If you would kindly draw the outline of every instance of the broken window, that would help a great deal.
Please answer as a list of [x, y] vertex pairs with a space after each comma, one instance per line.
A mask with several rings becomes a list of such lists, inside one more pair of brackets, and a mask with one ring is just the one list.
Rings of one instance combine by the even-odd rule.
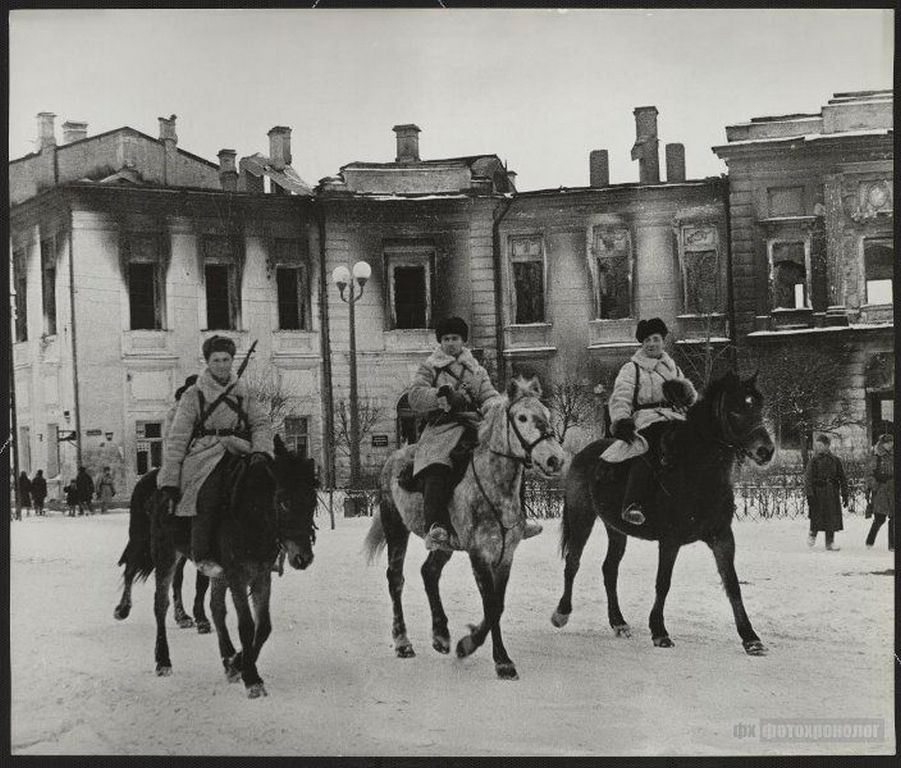
[[302, 258], [300, 241], [291, 239], [277, 239], [275, 243], [276, 277], [278, 316], [278, 328], [282, 330], [306, 330], [310, 326], [308, 294], [309, 290], [306, 265]]
[[893, 241], [885, 239], [866, 239], [864, 246], [864, 261], [866, 288], [865, 300], [867, 304], [893, 304], [893, 291], [892, 287], [894, 254], [893, 253]]
[[130, 326], [131, 330], [162, 330], [162, 290], [161, 265], [159, 249], [160, 244], [158, 236], [154, 234], [131, 234], [128, 240], [128, 279]]
[[23, 249], [13, 253], [13, 274], [15, 297], [15, 342], [27, 341], [27, 300], [26, 253]]
[[628, 230], [624, 228], [608, 229], [596, 228], [594, 232], [592, 252], [594, 264], [597, 317], [601, 319], [615, 319], [631, 317], [631, 276], [632, 264], [631, 241]]
[[226, 236], [206, 236], [204, 240], [204, 270], [207, 311], [207, 330], [237, 330], [238, 310], [238, 299], [235, 257], [232, 241]]
[[306, 416], [286, 416], [284, 420], [284, 443], [289, 450], [294, 451], [302, 458], [307, 458], [309, 450], [309, 418]]
[[391, 327], [397, 329], [421, 329], [429, 327], [431, 320], [431, 251], [388, 252], [387, 259], [389, 282], [388, 298]]
[[681, 252], [684, 306], [683, 311], [687, 314], [707, 314], [721, 311], [720, 300], [720, 273], [718, 257], [716, 228], [695, 226], [684, 228], [682, 232], [682, 248]]
[[136, 425], [136, 471], [138, 475], [142, 475], [154, 468], [162, 465], [162, 450], [163, 446], [162, 435], [162, 423], [138, 421]]
[[544, 264], [542, 240], [538, 235], [529, 237], [516, 237], [511, 239], [511, 260], [513, 284], [514, 316], [514, 324], [545, 323], [545, 305]]
[[42, 288], [44, 323], [44, 335], [55, 335], [57, 331], [56, 288], [56, 269], [55, 246], [54, 240], [51, 238], [46, 240], [42, 240], [40, 244], [42, 275]]
[[773, 244], [772, 252], [773, 270], [773, 308], [803, 308], [807, 306], [807, 279], [805, 261], [805, 246], [803, 242], [782, 242]]

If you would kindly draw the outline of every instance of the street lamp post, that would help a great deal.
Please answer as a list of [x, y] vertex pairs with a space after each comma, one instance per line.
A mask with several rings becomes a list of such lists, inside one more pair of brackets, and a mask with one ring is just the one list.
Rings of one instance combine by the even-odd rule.
[[371, 268], [366, 261], [358, 261], [353, 266], [352, 271], [343, 265], [333, 269], [332, 280], [338, 289], [341, 300], [348, 304], [349, 310], [349, 358], [350, 380], [350, 433], [349, 438], [351, 481], [351, 487], [356, 486], [360, 477], [360, 440], [355, 327], [355, 303], [363, 294], [365, 285], [371, 274]]

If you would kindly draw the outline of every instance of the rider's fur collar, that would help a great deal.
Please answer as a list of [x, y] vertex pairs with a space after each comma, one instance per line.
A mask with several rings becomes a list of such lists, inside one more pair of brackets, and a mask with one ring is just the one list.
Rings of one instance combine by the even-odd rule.
[[[224, 385], [220, 384], [212, 375], [208, 368], [201, 373], [196, 382], [195, 386], [200, 389], [208, 402], [220, 396], [223, 391], [236, 381], [236, 377], [233, 371], [231, 374], [228, 382]], [[243, 381], [238, 381], [229, 394], [242, 397], [246, 394]]]
[[469, 348], [464, 347], [459, 355], [455, 357], [448, 355], [438, 344], [431, 354], [426, 363], [435, 368], [442, 368], [447, 366], [454, 362], [458, 362], [471, 371], [475, 371], [479, 368], [479, 364], [472, 354]]
[[673, 375], [676, 375], [678, 369], [673, 359], [664, 351], [660, 358], [653, 358], [648, 356], [644, 353], [643, 348], [639, 348], [630, 359], [648, 371], [652, 371], [660, 365], [663, 365], [669, 369]]

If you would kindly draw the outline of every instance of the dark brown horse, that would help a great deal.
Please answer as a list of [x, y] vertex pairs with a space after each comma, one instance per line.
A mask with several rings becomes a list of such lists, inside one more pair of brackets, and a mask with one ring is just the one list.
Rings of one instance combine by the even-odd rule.
[[[292, 568], [305, 569], [312, 563], [315, 538], [316, 482], [313, 462], [287, 450], [279, 437], [275, 437], [275, 459], [257, 465], [242, 460], [229, 509], [221, 512], [216, 535], [224, 577], [212, 580], [211, 611], [218, 637], [220, 654], [229, 681], [243, 680], [250, 698], [267, 694], [256, 667], [257, 656], [271, 631], [269, 608], [272, 569], [281, 548]], [[157, 628], [155, 656], [157, 675], [170, 675], [172, 670], [165, 624], [169, 601], [168, 593], [176, 565], [188, 555], [190, 539], [190, 518], [169, 515], [155, 485], [142, 478], [132, 496], [128, 544], [119, 562], [125, 566], [125, 589], [114, 614], [118, 620], [127, 617], [131, 606], [131, 586], [134, 579], [145, 579], [155, 570], [156, 578], [154, 606]], [[241, 649], [236, 653], [226, 626], [225, 592], [230, 589], [237, 614]]]
[[[775, 448], [762, 421], [763, 398], [756, 386], [756, 374], [744, 382], [732, 371], [710, 385], [702, 398], [688, 410], [687, 421], [674, 424], [664, 452], [667, 460], [645, 510], [647, 520], [639, 526], [620, 519], [627, 464], [600, 464], [599, 457], [613, 441], [597, 440], [576, 455], [567, 478], [561, 537], [561, 552], [565, 559], [564, 592], [552, 617], [553, 626], [564, 627], [572, 611], [572, 589], [584, 547], [598, 515], [607, 529], [608, 547], [603, 566], [609, 621], [617, 636], [630, 636], [630, 628], [620, 612], [616, 590], [619, 564], [626, 548], [627, 536], [659, 541], [656, 598], [650, 616], [650, 629], [655, 647], [672, 647], [664, 622], [663, 610], [676, 557], [681, 546], [701, 540], [711, 548], [746, 652], [751, 655], [763, 655], [767, 650], [754, 631], [743, 606], [738, 578], [734, 566], [735, 543], [731, 526], [734, 512], [734, 501], [731, 474], [735, 461], [747, 456], [760, 466], [771, 460]], [[646, 460], [641, 455], [632, 461]]]

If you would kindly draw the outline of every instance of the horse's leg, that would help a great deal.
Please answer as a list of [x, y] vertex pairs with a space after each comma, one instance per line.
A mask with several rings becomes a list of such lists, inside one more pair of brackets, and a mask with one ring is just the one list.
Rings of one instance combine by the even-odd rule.
[[658, 566], [656, 581], [656, 598], [651, 612], [649, 621], [653, 644], [657, 647], [673, 647], [672, 642], [665, 627], [663, 613], [664, 605], [671, 583], [672, 572], [680, 546], [678, 542], [668, 539], [661, 539], [659, 543]]
[[271, 566], [263, 565], [250, 582], [250, 595], [255, 625], [255, 630], [252, 647], [243, 654], [243, 669], [246, 670], [251, 667], [259, 682], [252, 686], [248, 686], [248, 697], [253, 698], [267, 695], [263, 682], [259, 677], [256, 665], [261, 649], [271, 633], [270, 599], [271, 593]]
[[190, 628], [194, 626], [194, 622], [184, 609], [182, 598], [182, 590], [184, 569], [187, 558], [183, 555], [179, 555], [175, 567], [173, 575], [172, 586], [174, 616], [175, 620], [180, 628]]
[[478, 625], [469, 625], [470, 632], [459, 641], [456, 648], [456, 655], [461, 658], [470, 655], [482, 645], [498, 617], [496, 599], [496, 593], [494, 579], [490, 565], [483, 560], [480, 554], [475, 551], [470, 551], [470, 559], [476, 582], [482, 597], [484, 614], [482, 622]]
[[169, 591], [175, 565], [175, 553], [173, 551], [158, 554], [155, 571], [156, 577], [154, 603], [154, 610], [157, 628], [156, 644], [155, 648], [156, 674], [160, 676], [167, 676], [171, 674], [172, 668], [165, 625], [169, 602]]
[[444, 567], [453, 554], [442, 550], [433, 550], [429, 554], [421, 569], [422, 576], [432, 615], [433, 648], [440, 653], [447, 654], [450, 650], [450, 636], [448, 628], [448, 620], [440, 597], [439, 584], [441, 574]]
[[595, 513], [586, 505], [565, 503], [562, 522], [562, 545], [565, 558], [564, 579], [564, 592], [551, 618], [552, 624], [559, 628], [566, 625], [572, 611], [572, 593], [574, 580], [579, 570], [582, 553], [594, 525]]
[[404, 584], [403, 568], [409, 537], [409, 533], [393, 506], [383, 502], [380, 508], [380, 514], [387, 545], [388, 565], [386, 574], [393, 607], [393, 621], [392, 632], [396, 655], [400, 658], [407, 658], [415, 656], [413, 646], [407, 636], [402, 604], [402, 595]]
[[713, 552], [721, 579], [732, 608], [737, 629], [741, 637], [743, 646], [749, 655], [765, 655], [767, 650], [753, 629], [744, 608], [739, 582], [734, 567], [735, 545], [734, 536], [730, 526], [723, 531], [712, 537], [706, 542]]
[[216, 579], [211, 582], [211, 596], [210, 605], [212, 617], [216, 630], [220, 654], [228, 682], [236, 682], [241, 679], [240, 657], [233, 646], [226, 624], [226, 596], [228, 585], [224, 579]]
[[114, 618], [118, 620], [123, 620], [129, 616], [132, 605], [131, 593], [134, 579], [138, 570], [137, 566], [127, 561], [125, 567], [123, 592], [120, 600], [114, 611]]
[[228, 579], [233, 604], [235, 608], [238, 620], [238, 630], [241, 646], [241, 673], [247, 692], [248, 697], [254, 698], [265, 694], [262, 679], [259, 677], [253, 657], [253, 650], [256, 628], [248, 597], [248, 584], [241, 574], [231, 574]]
[[205, 598], [210, 582], [208, 577], [198, 571], [196, 575], [195, 586], [195, 594], [193, 606], [193, 614], [196, 626], [197, 632], [201, 634], [210, 633], [211, 629], [210, 621], [206, 615], [204, 606]]
[[512, 560], [500, 564], [494, 571], [494, 594], [496, 617], [491, 626], [493, 654], [497, 676], [502, 679], [514, 680], [519, 678], [514, 664], [510, 658], [503, 643], [501, 629], [501, 620], [505, 606], [505, 596]]
[[630, 628], [622, 615], [618, 601], [617, 585], [619, 565], [626, 549], [627, 539], [626, 535], [607, 526], [608, 544], [607, 554], [602, 567], [608, 606], [608, 619], [617, 637], [631, 637]]

